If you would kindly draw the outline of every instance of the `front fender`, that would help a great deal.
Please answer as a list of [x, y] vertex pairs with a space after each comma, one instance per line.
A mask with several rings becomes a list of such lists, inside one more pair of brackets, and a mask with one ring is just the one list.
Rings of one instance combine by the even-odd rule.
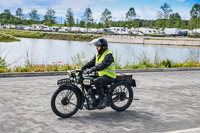
[[60, 84], [59, 87], [60, 88], [70, 87], [70, 88], [74, 90], [75, 89], [79, 94], [81, 98], [81, 105], [80, 109], [82, 109], [84, 104], [84, 99], [85, 99], [83, 94], [80, 88], [77, 86], [73, 84], [69, 83], [62, 83], [64, 84]]

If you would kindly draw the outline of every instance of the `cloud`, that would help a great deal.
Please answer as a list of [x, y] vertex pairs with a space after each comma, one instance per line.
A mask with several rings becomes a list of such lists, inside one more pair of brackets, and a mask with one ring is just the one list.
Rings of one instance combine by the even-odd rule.
[[114, 21], [118, 21], [119, 20], [120, 21], [125, 20], [125, 14], [128, 12], [124, 10], [116, 10], [112, 12], [113, 19]]
[[[111, 13], [113, 22], [114, 21], [118, 21], [125, 20], [125, 15], [127, 11], [123, 10], [111, 11], [110, 9]], [[99, 22], [103, 11], [101, 12], [102, 11], [97, 11], [93, 13], [94, 20], [97, 22]]]
[[173, 13], [179, 13], [179, 14], [183, 20], [189, 20], [191, 18], [190, 14], [189, 10], [190, 12], [190, 8], [186, 7], [184, 7], [180, 9], [178, 8], [173, 10]]
[[102, 14], [102, 12], [93, 12], [93, 15], [94, 21], [99, 22]]
[[180, 2], [185, 2], [187, 0], [176, 0]]
[[38, 14], [45, 15], [48, 8], [50, 8], [56, 11], [56, 13], [55, 15], [60, 17], [60, 16], [64, 17], [68, 8], [72, 8], [73, 13], [74, 11], [74, 15], [77, 13], [81, 12], [83, 13], [86, 8], [90, 6], [94, 2], [91, 0], [31, 0], [33, 1], [25, 0], [0, 0], [0, 8], [2, 12], [5, 9], [10, 9], [11, 13], [14, 14], [15, 14], [16, 9], [20, 7], [23, 9], [23, 13], [26, 14], [30, 13], [32, 11], [30, 10], [36, 9], [38, 12]]
[[8, 8], [16, 6], [21, 6], [19, 5], [23, 4], [23, 0], [0, 0], [0, 3], [1, 7], [5, 7]]
[[153, 8], [149, 7], [147, 7], [143, 6], [145, 7], [135, 8], [136, 12], [138, 18], [143, 19], [149, 20], [154, 19], [154, 20], [157, 19], [157, 13], [158, 9], [151, 7]]
[[74, 13], [81, 12], [83, 13], [87, 7], [89, 7], [93, 2], [89, 0], [72, 0], [74, 1], [68, 0], [59, 0], [56, 4], [51, 7], [53, 9], [56, 11], [56, 15], [61, 16], [65, 15], [68, 8], [72, 8], [72, 10]]

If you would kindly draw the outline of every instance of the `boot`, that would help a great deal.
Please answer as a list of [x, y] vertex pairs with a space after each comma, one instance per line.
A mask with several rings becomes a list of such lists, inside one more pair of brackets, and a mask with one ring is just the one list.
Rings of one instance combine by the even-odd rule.
[[98, 109], [104, 109], [107, 105], [107, 97], [106, 96], [102, 98], [104, 99], [100, 99], [99, 106], [98, 104]]

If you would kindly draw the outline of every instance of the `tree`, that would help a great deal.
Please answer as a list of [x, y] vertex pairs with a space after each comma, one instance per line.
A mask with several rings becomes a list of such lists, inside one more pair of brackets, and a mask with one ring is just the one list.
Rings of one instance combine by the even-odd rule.
[[190, 12], [191, 17], [190, 22], [190, 26], [192, 29], [200, 27], [198, 26], [200, 23], [197, 22], [200, 21], [200, 4], [195, 4], [192, 8]]
[[161, 19], [162, 21], [162, 28], [164, 29], [166, 25], [166, 23], [165, 23], [167, 19], [168, 19], [170, 14], [171, 14], [172, 10], [169, 4], [165, 3], [160, 7], [161, 11], [158, 11], [158, 19]]
[[18, 8], [16, 11], [16, 16], [21, 19], [23, 19], [24, 15], [21, 13], [23, 12], [22, 8]]
[[89, 28], [91, 27], [93, 23], [92, 10], [90, 8], [86, 8], [86, 9], [83, 15], [85, 23], [86, 23], [86, 27]]
[[132, 6], [126, 14], [126, 19], [129, 21], [133, 21], [135, 19], [136, 15], [136, 14], [135, 10]]
[[112, 17], [111, 12], [106, 8], [102, 14], [100, 19], [101, 21], [104, 25], [104, 27], [108, 28], [110, 26], [112, 19], [111, 21]]
[[182, 20], [181, 23], [181, 29], [187, 29], [188, 27], [188, 21], [186, 20]]
[[84, 26], [85, 28], [85, 21], [81, 20], [79, 26], [83, 28]]
[[4, 12], [6, 14], [11, 14], [9, 9], [5, 9]]
[[9, 9], [5, 9], [3, 13], [0, 14], [0, 19], [1, 23], [8, 24], [14, 24], [14, 18], [12, 14], [11, 14]]
[[136, 15], [136, 14], [135, 10], [132, 6], [126, 14], [126, 20], [128, 20], [124, 23], [126, 23], [125, 26], [129, 28], [133, 27], [133, 20], [135, 19]]
[[71, 8], [68, 8], [66, 15], [67, 25], [70, 27], [74, 26], [74, 17], [72, 16], [74, 16], [73, 12]]
[[44, 24], [49, 25], [47, 26], [52, 26], [52, 24], [55, 24], [55, 17], [56, 19], [55, 15], [55, 11], [52, 9], [48, 9], [45, 16], [44, 17]]
[[29, 14], [31, 20], [35, 21], [39, 21], [40, 19], [39, 20], [39, 15], [37, 14], [37, 10], [33, 9], [35, 10], [31, 10], [31, 12]]
[[191, 17], [194, 17], [199, 18], [200, 16], [200, 4], [195, 4], [192, 8], [190, 12]]
[[172, 13], [169, 17], [169, 27], [174, 28], [181, 28], [181, 16], [177, 13]]

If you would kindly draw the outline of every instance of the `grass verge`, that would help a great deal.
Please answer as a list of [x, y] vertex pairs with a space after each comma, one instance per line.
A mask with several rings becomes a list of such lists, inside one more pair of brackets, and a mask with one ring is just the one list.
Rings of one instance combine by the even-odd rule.
[[16, 39], [14, 36], [2, 33], [0, 33], [0, 42], [7, 42], [20, 41], [20, 39]]
[[30, 38], [47, 39], [51, 39], [66, 40], [83, 41], [90, 41], [96, 38], [101, 37], [99, 36], [90, 35], [86, 35], [70, 34], [48, 33], [36, 31], [28, 31], [22, 30], [6, 29], [2, 29], [1, 28], [0, 33], [8, 35], [11, 35], [15, 37]]

